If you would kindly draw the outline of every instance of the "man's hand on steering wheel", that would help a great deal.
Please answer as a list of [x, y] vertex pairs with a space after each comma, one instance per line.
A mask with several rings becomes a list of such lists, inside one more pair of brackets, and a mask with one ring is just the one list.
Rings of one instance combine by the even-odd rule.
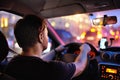
[[[96, 50], [92, 44], [85, 42], [87, 43], [82, 43], [72, 42], [74, 43], [69, 43], [63, 46], [62, 45], [58, 46], [55, 50], [57, 50], [56, 52], [56, 56], [55, 60], [58, 60], [68, 63], [70, 62], [75, 63], [76, 67], [76, 71], [74, 75], [72, 80], [75, 80], [78, 79], [76, 80], [80, 79], [82, 80], [83, 77], [87, 75], [88, 69], [90, 64], [90, 60], [93, 60], [96, 55], [97, 55], [97, 51]], [[92, 53], [95, 55], [91, 56], [92, 54], [90, 53]]]
[[91, 49], [89, 45], [85, 43], [86, 44], [82, 44], [80, 47], [80, 50], [82, 51], [86, 51], [84, 52], [88, 54], [91, 50]]
[[74, 62], [75, 66], [76, 66], [76, 70], [73, 76], [74, 77], [75, 77], [81, 74], [85, 71], [86, 68], [88, 63], [88, 54], [91, 50], [91, 49], [89, 45], [85, 43], [86, 44], [83, 44], [79, 47], [80, 51], [80, 53], [76, 58]]

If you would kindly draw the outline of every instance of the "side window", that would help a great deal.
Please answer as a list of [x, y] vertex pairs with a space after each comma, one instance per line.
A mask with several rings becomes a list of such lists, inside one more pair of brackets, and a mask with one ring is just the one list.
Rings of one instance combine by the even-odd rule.
[[47, 49], [42, 52], [45, 53], [46, 53], [50, 51], [52, 47], [52, 40], [49, 36], [48, 45]]
[[[4, 34], [5, 35], [8, 42], [9, 48], [17, 52], [17, 53], [21, 53], [22, 50], [21, 49], [18, 45], [15, 39], [14, 34], [14, 26], [18, 20], [22, 18], [23, 17], [13, 14], [3, 11], [0, 11], [0, 29]], [[8, 57], [14, 56], [13, 55], [13, 54], [9, 54]]]

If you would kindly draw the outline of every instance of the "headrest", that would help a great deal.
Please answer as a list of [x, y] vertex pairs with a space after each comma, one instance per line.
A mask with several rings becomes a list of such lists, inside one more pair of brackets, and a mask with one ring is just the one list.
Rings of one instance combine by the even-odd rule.
[[6, 38], [2, 32], [0, 30], [0, 62], [4, 60], [6, 58], [8, 54], [9, 48]]

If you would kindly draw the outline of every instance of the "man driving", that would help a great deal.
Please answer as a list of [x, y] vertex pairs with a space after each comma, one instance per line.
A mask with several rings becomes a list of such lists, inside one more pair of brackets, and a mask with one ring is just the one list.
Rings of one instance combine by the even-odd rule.
[[87, 56], [89, 52], [91, 49], [89, 45], [88, 44], [84, 44], [81, 46], [80, 47], [80, 53], [76, 58], [74, 62], [67, 63], [59, 61], [54, 61], [52, 60], [55, 55], [55, 50], [58, 51], [66, 49], [63, 47], [65, 46], [60, 46], [58, 47], [54, 50], [52, 50], [48, 53], [42, 56], [42, 52], [47, 48], [48, 42], [48, 32], [46, 23], [44, 18], [33, 15], [28, 15], [21, 19], [16, 23], [14, 30], [14, 33], [17, 41], [19, 45], [22, 49], [22, 53], [19, 55], [14, 57], [9, 63], [6, 68], [5, 72], [11, 76], [15, 77], [18, 80], [42, 80], [40, 79], [47, 80], [70, 80], [75, 77], [79, 75], [83, 72], [86, 67], [87, 63]]

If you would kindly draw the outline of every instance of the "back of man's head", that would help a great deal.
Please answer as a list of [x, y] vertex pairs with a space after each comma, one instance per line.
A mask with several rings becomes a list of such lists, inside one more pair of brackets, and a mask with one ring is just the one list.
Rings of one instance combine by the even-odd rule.
[[26, 49], [33, 46], [39, 41], [38, 38], [40, 31], [42, 31], [44, 28], [44, 26], [43, 26], [45, 22], [44, 19], [34, 15], [29, 15], [25, 16], [23, 19], [21, 19], [17, 22], [15, 26], [14, 31], [15, 36], [18, 43], [21, 48]]

